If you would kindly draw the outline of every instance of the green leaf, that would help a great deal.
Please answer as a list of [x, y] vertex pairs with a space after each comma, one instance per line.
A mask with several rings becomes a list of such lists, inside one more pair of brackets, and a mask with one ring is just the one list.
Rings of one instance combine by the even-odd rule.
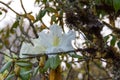
[[48, 0], [45, 0], [41, 1], [45, 4], [47, 1]]
[[108, 40], [110, 36], [108, 35], [104, 37], [104, 41], [107, 42], [107, 40]]
[[43, 69], [46, 71], [49, 67], [50, 69], [50, 58], [47, 59], [49, 60], [47, 60]]
[[49, 7], [45, 9], [49, 12], [51, 12], [55, 13], [56, 11], [57, 10], [51, 7]]
[[0, 15], [2, 15], [2, 12], [0, 10]]
[[113, 34], [112, 36], [112, 40], [110, 41], [110, 45], [113, 46], [115, 45], [117, 39], [116, 38]]
[[33, 76], [37, 76], [35, 75], [37, 74], [39, 70], [39, 66], [35, 68], [33, 72]]
[[19, 26], [19, 21], [15, 21], [15, 22], [12, 26], [12, 28], [17, 28], [18, 24]]
[[56, 16], [54, 15], [52, 15], [51, 20], [55, 22], [56, 20]]
[[10, 32], [13, 33], [15, 28], [17, 28], [18, 24], [19, 26], [19, 21], [15, 21], [15, 23], [13, 23], [12, 28], [11, 26]]
[[32, 71], [31, 68], [21, 67], [20, 72], [20, 78], [23, 80], [30, 80]]
[[83, 59], [83, 57], [79, 55], [75, 54], [72, 54], [71, 57], [76, 58]]
[[[113, 1], [111, 0], [104, 0], [106, 4], [112, 6], [113, 5]], [[101, 2], [102, 2], [102, 1], [101, 0]]]
[[66, 63], [66, 67], [69, 68], [70, 68], [72, 64], [68, 63]]
[[27, 61], [19, 61], [15, 63], [18, 64], [16, 65], [23, 67], [31, 67], [32, 65], [33, 64]]
[[30, 75], [32, 71], [31, 70], [29, 71], [25, 71], [20, 73], [20, 78], [23, 80], [29, 80], [31, 76], [32, 75]]
[[0, 44], [0, 49], [2, 49], [3, 48], [3, 44], [1, 42]]
[[96, 5], [97, 4], [101, 3], [101, 0], [95, 0]]
[[44, 16], [46, 13], [46, 9], [42, 10], [40, 10], [40, 11], [37, 18], [38, 18], [39, 21], [43, 16], [44, 18]]
[[16, 74], [12, 74], [8, 75], [8, 77], [4, 80], [12, 80], [12, 79], [15, 75]]
[[12, 61], [7, 62], [2, 68], [1, 67], [0, 73], [2, 73], [10, 67], [12, 63]]
[[116, 13], [120, 8], [120, 0], [113, 0], [113, 5]]
[[117, 45], [120, 50], [120, 41], [118, 41]]
[[59, 57], [60, 56], [55, 56], [57, 57], [51, 57], [50, 60], [50, 68], [55, 69], [59, 66], [57, 65], [60, 65], [61, 61]]
[[52, 57], [47, 60], [44, 68], [46, 70], [49, 68], [55, 69], [59, 66], [57, 65], [60, 65], [61, 61], [59, 57], [60, 56], [54, 56], [56, 57]]
[[29, 71], [25, 71], [20, 74], [25, 75], [32, 73], [31, 72], [33, 71], [31, 70]]

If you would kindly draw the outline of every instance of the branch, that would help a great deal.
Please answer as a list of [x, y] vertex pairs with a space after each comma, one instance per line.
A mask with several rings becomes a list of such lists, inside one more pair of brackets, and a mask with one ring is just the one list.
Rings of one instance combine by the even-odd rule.
[[69, 78], [71, 75], [70, 76], [72, 68], [71, 66], [70, 68], [67, 75], [66, 80], [69, 80]]
[[33, 24], [29, 18], [27, 16], [27, 18], [29, 21], [30, 25], [32, 28], [36, 38], [38, 38], [39, 37], [36, 30], [35, 29], [34, 25]]
[[5, 77], [4, 80], [6, 80], [6, 79], [10, 74], [13, 70], [12, 70], [14, 66], [14, 64], [11, 65], [13, 66], [11, 66], [9, 71]]
[[47, 29], [49, 29], [46, 25], [42, 20], [41, 18], [40, 21]]
[[27, 13], [23, 5], [23, 4], [22, 0], [20, 0], [21, 6], [25, 13], [26, 15]]
[[11, 57], [0, 51], [0, 54], [4, 55], [10, 58], [11, 58]]
[[116, 33], [120, 34], [120, 29], [115, 27], [113, 27], [109, 24], [104, 21], [102, 21], [103, 23], [104, 24], [109, 28], [115, 33]]
[[32, 28], [36, 38], [38, 38], [39, 37], [36, 30], [35, 29], [35, 28], [32, 22], [31, 23], [31, 18], [30, 20], [28, 16], [27, 18], [27, 13], [23, 5], [23, 4], [22, 0], [20, 0], [21, 6], [25, 13], [25, 17], [29, 20], [30, 25]]
[[[94, 52], [98, 49], [88, 48], [83, 49], [79, 48], [79, 49], [67, 51], [61, 52], [48, 53], [44, 53], [34, 54], [22, 54], [27, 56], [29, 56], [24, 59], [29, 58], [32, 58], [39, 57], [47, 55], [51, 55], [64, 54], [70, 54], [72, 52], [77, 52], [82, 51], [82, 52], [86, 51], [87, 52], [94, 51]], [[21, 58], [23, 59], [25, 58]]]
[[0, 2], [0, 3], [6, 6], [7, 7], [16, 14], [20, 16], [24, 16], [24, 14], [20, 14], [14, 10], [9, 6], [5, 3], [1, 1]]
[[83, 49], [79, 49], [77, 50], [72, 50], [63, 52], [59, 52], [49, 53], [45, 53], [33, 54], [24, 54], [22, 55], [27, 55], [33, 57], [40, 57], [46, 55], [52, 55], [63, 54], [67, 54], [71, 52], [83, 51]]

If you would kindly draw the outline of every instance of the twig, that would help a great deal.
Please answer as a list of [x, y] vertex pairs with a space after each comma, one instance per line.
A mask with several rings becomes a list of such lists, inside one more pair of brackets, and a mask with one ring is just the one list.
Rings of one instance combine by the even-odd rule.
[[16, 14], [20, 16], [24, 16], [24, 14], [20, 14], [14, 10], [9, 6], [3, 2], [1, 0], [0, 3], [6, 6], [7, 7]]
[[22, 0], [20, 0], [21, 6], [25, 13], [25, 16], [28, 20], [30, 24], [30, 25], [32, 28], [36, 38], [38, 38], [39, 37], [36, 30], [35, 29], [34, 25], [33, 24], [29, 18], [27, 17], [27, 13], [23, 5], [23, 4]]
[[[0, 38], [0, 41], [6, 48], [7, 49], [11, 51], [10, 47], [8, 47], [8, 46], [4, 44], [4, 43]], [[10, 58], [14, 58], [13, 57], [11, 53], [10, 51]], [[0, 53], [1, 54], [5, 55], [5, 53], [1, 52]], [[7, 56], [8, 56], [8, 55], [7, 54]]]
[[26, 15], [27, 13], [23, 5], [23, 4], [22, 0], [20, 0], [21, 6], [25, 13]]
[[11, 58], [11, 57], [0, 51], [0, 54], [4, 55], [10, 58]]
[[85, 51], [87, 49], [76, 49], [78, 50], [73, 50], [62, 52], [57, 52], [49, 53], [45, 53], [33, 54], [24, 54], [22, 55], [34, 56], [35, 57], [47, 55], [51, 55], [62, 54], [67, 54], [71, 52], [72, 52]]
[[68, 72], [68, 74], [66, 78], [66, 80], [68, 80], [70, 76], [72, 68], [72, 66], [71, 66]]
[[5, 80], [6, 80], [6, 79], [10, 74], [11, 73], [14, 66], [14, 64], [11, 65], [13, 66], [11, 66], [9, 71], [5, 78], [3, 79]]
[[[80, 52], [80, 51], [84, 52], [88, 52], [90, 50], [88, 49], [93, 49], [91, 48], [87, 48], [83, 49], [79, 48], [79, 49], [67, 51], [61, 52], [57, 52], [49, 53], [45, 53], [33, 54], [24, 53], [23, 55], [29, 56], [25, 58], [20, 58], [23, 59], [32, 58], [39, 57], [47, 55], [51, 55], [64, 54], [70, 54], [72, 52]], [[87, 57], [87, 56], [86, 55], [86, 57]]]
[[29, 18], [28, 18], [31, 28], [32, 26], [33, 32], [34, 33], [36, 38], [38, 38], [39, 37], [36, 30], [35, 29], [34, 25], [33, 24]]
[[91, 59], [88, 58], [84, 61], [86, 61], [86, 73], [88, 77], [87, 80], [90, 80], [90, 75], [89, 70], [90, 72], [89, 67], [89, 60]]
[[49, 29], [44, 22], [40, 19], [40, 22], [48, 29]]
[[103, 20], [103, 24], [104, 24], [109, 28], [115, 33], [116, 33], [120, 34], [120, 29], [116, 27], [113, 27], [109, 24], [104, 21]]

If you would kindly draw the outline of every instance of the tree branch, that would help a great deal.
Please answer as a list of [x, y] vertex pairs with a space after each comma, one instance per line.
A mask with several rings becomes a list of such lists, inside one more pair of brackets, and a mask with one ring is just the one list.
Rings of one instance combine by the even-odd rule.
[[1, 1], [0, 2], [0, 3], [6, 6], [7, 7], [16, 14], [20, 16], [24, 16], [24, 14], [20, 14], [14, 10], [9, 6], [5, 3]]
[[27, 13], [23, 5], [23, 4], [22, 0], [20, 0], [21, 6], [25, 13], [25, 17], [29, 20], [30, 25], [32, 28], [36, 38], [38, 38], [39, 37], [36, 30], [35, 29], [34, 25], [33, 24], [29, 18], [28, 16], [27, 18]]
[[113, 27], [109, 24], [104, 21], [103, 20], [103, 24], [104, 24], [109, 28], [115, 33], [116, 33], [120, 34], [120, 29], [116, 27]]
[[27, 16], [27, 18], [29, 21], [31, 28], [32, 26], [33, 32], [34, 33], [36, 38], [38, 38], [39, 37], [36, 30], [35, 29], [34, 25], [33, 24], [29, 18]]
[[20, 0], [21, 6], [25, 13], [26, 15], [27, 13], [23, 5], [23, 4], [22, 0]]
[[11, 57], [0, 51], [0, 54], [4, 55], [10, 58], [11, 58]]
[[[27, 58], [32, 58], [39, 57], [47, 55], [51, 55], [64, 54], [68, 54], [72, 52], [76, 52], [83, 51], [81, 52], [87, 51], [85, 52], [90, 52], [92, 49], [94, 51], [98, 49], [88, 48], [83, 49], [79, 48], [79, 49], [67, 51], [61, 52], [48, 53], [44, 53], [34, 54], [22, 54], [28, 56]], [[90, 50], [90, 51], [89, 51], [89, 50]]]

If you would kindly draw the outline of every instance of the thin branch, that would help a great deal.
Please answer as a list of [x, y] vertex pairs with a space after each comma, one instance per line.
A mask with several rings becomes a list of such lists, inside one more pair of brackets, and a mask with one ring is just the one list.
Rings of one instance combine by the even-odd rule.
[[85, 49], [78, 49], [76, 50], [72, 50], [63, 52], [59, 52], [49, 53], [45, 53], [33, 54], [24, 54], [22, 55], [34, 56], [35, 57], [47, 55], [51, 55], [62, 54], [67, 54], [71, 52], [72, 52], [85, 51]]
[[115, 33], [116, 33], [120, 34], [120, 29], [116, 27], [113, 27], [109, 24], [104, 21], [103, 20], [103, 24], [104, 24]]
[[90, 80], [90, 74], [89, 70], [90, 72], [89, 65], [89, 59], [87, 59], [86, 62], [86, 72], [88, 76], [88, 79], [86, 80]]
[[9, 6], [5, 3], [1, 1], [0, 2], [0, 3], [6, 6], [7, 7], [16, 14], [20, 16], [24, 16], [24, 14], [20, 14], [14, 10]]
[[27, 13], [23, 5], [23, 4], [22, 0], [20, 0], [21, 6], [25, 13], [26, 15]]
[[[9, 5], [3, 2], [1, 0], [0, 3], [7, 7], [8, 8], [16, 14], [20, 16], [26, 17], [25, 16], [25, 14], [21, 14], [20, 14], [13, 9], [9, 6], [7, 6]], [[27, 13], [26, 14], [30, 14], [31, 12]]]
[[35, 28], [31, 20], [27, 17], [27, 13], [23, 5], [23, 4], [22, 0], [20, 0], [21, 6], [25, 13], [25, 17], [29, 20], [30, 25], [32, 28], [36, 38], [38, 38], [39, 37], [36, 30], [35, 29]]
[[37, 32], [34, 27], [33, 23], [31, 21], [27, 16], [27, 11], [26, 11], [24, 6], [22, 0], [20, 0], [21, 6], [25, 13], [25, 17], [29, 20], [30, 25], [32, 28], [36, 38], [38, 38], [38, 36]]
[[13, 70], [12, 70], [14, 66], [14, 64], [11, 65], [13, 66], [11, 66], [9, 71], [7, 75], [5, 76], [4, 80], [6, 80], [6, 79], [10, 74]]
[[40, 22], [48, 29], [49, 29], [44, 22], [40, 19]]
[[68, 74], [66, 78], [66, 80], [68, 80], [71, 75], [69, 74], [71, 74], [72, 66], [71, 66], [68, 72]]
[[35, 28], [33, 24], [29, 18], [28, 18], [31, 28], [32, 26], [33, 32], [34, 33], [36, 38], [38, 38], [39, 37]]
[[72, 52], [81, 52], [79, 51], [85, 52], [90, 51], [88, 50], [93, 48], [87, 48], [83, 49], [79, 48], [79, 49], [67, 51], [62, 52], [58, 52], [48, 53], [44, 53], [34, 54], [30, 54], [24, 53], [23, 55], [29, 56], [25, 58], [20, 58], [23, 59], [32, 58], [39, 57], [47, 55], [51, 55], [64, 54], [70, 54]]
[[10, 58], [11, 58], [11, 57], [0, 51], [0, 54], [4, 55]]

